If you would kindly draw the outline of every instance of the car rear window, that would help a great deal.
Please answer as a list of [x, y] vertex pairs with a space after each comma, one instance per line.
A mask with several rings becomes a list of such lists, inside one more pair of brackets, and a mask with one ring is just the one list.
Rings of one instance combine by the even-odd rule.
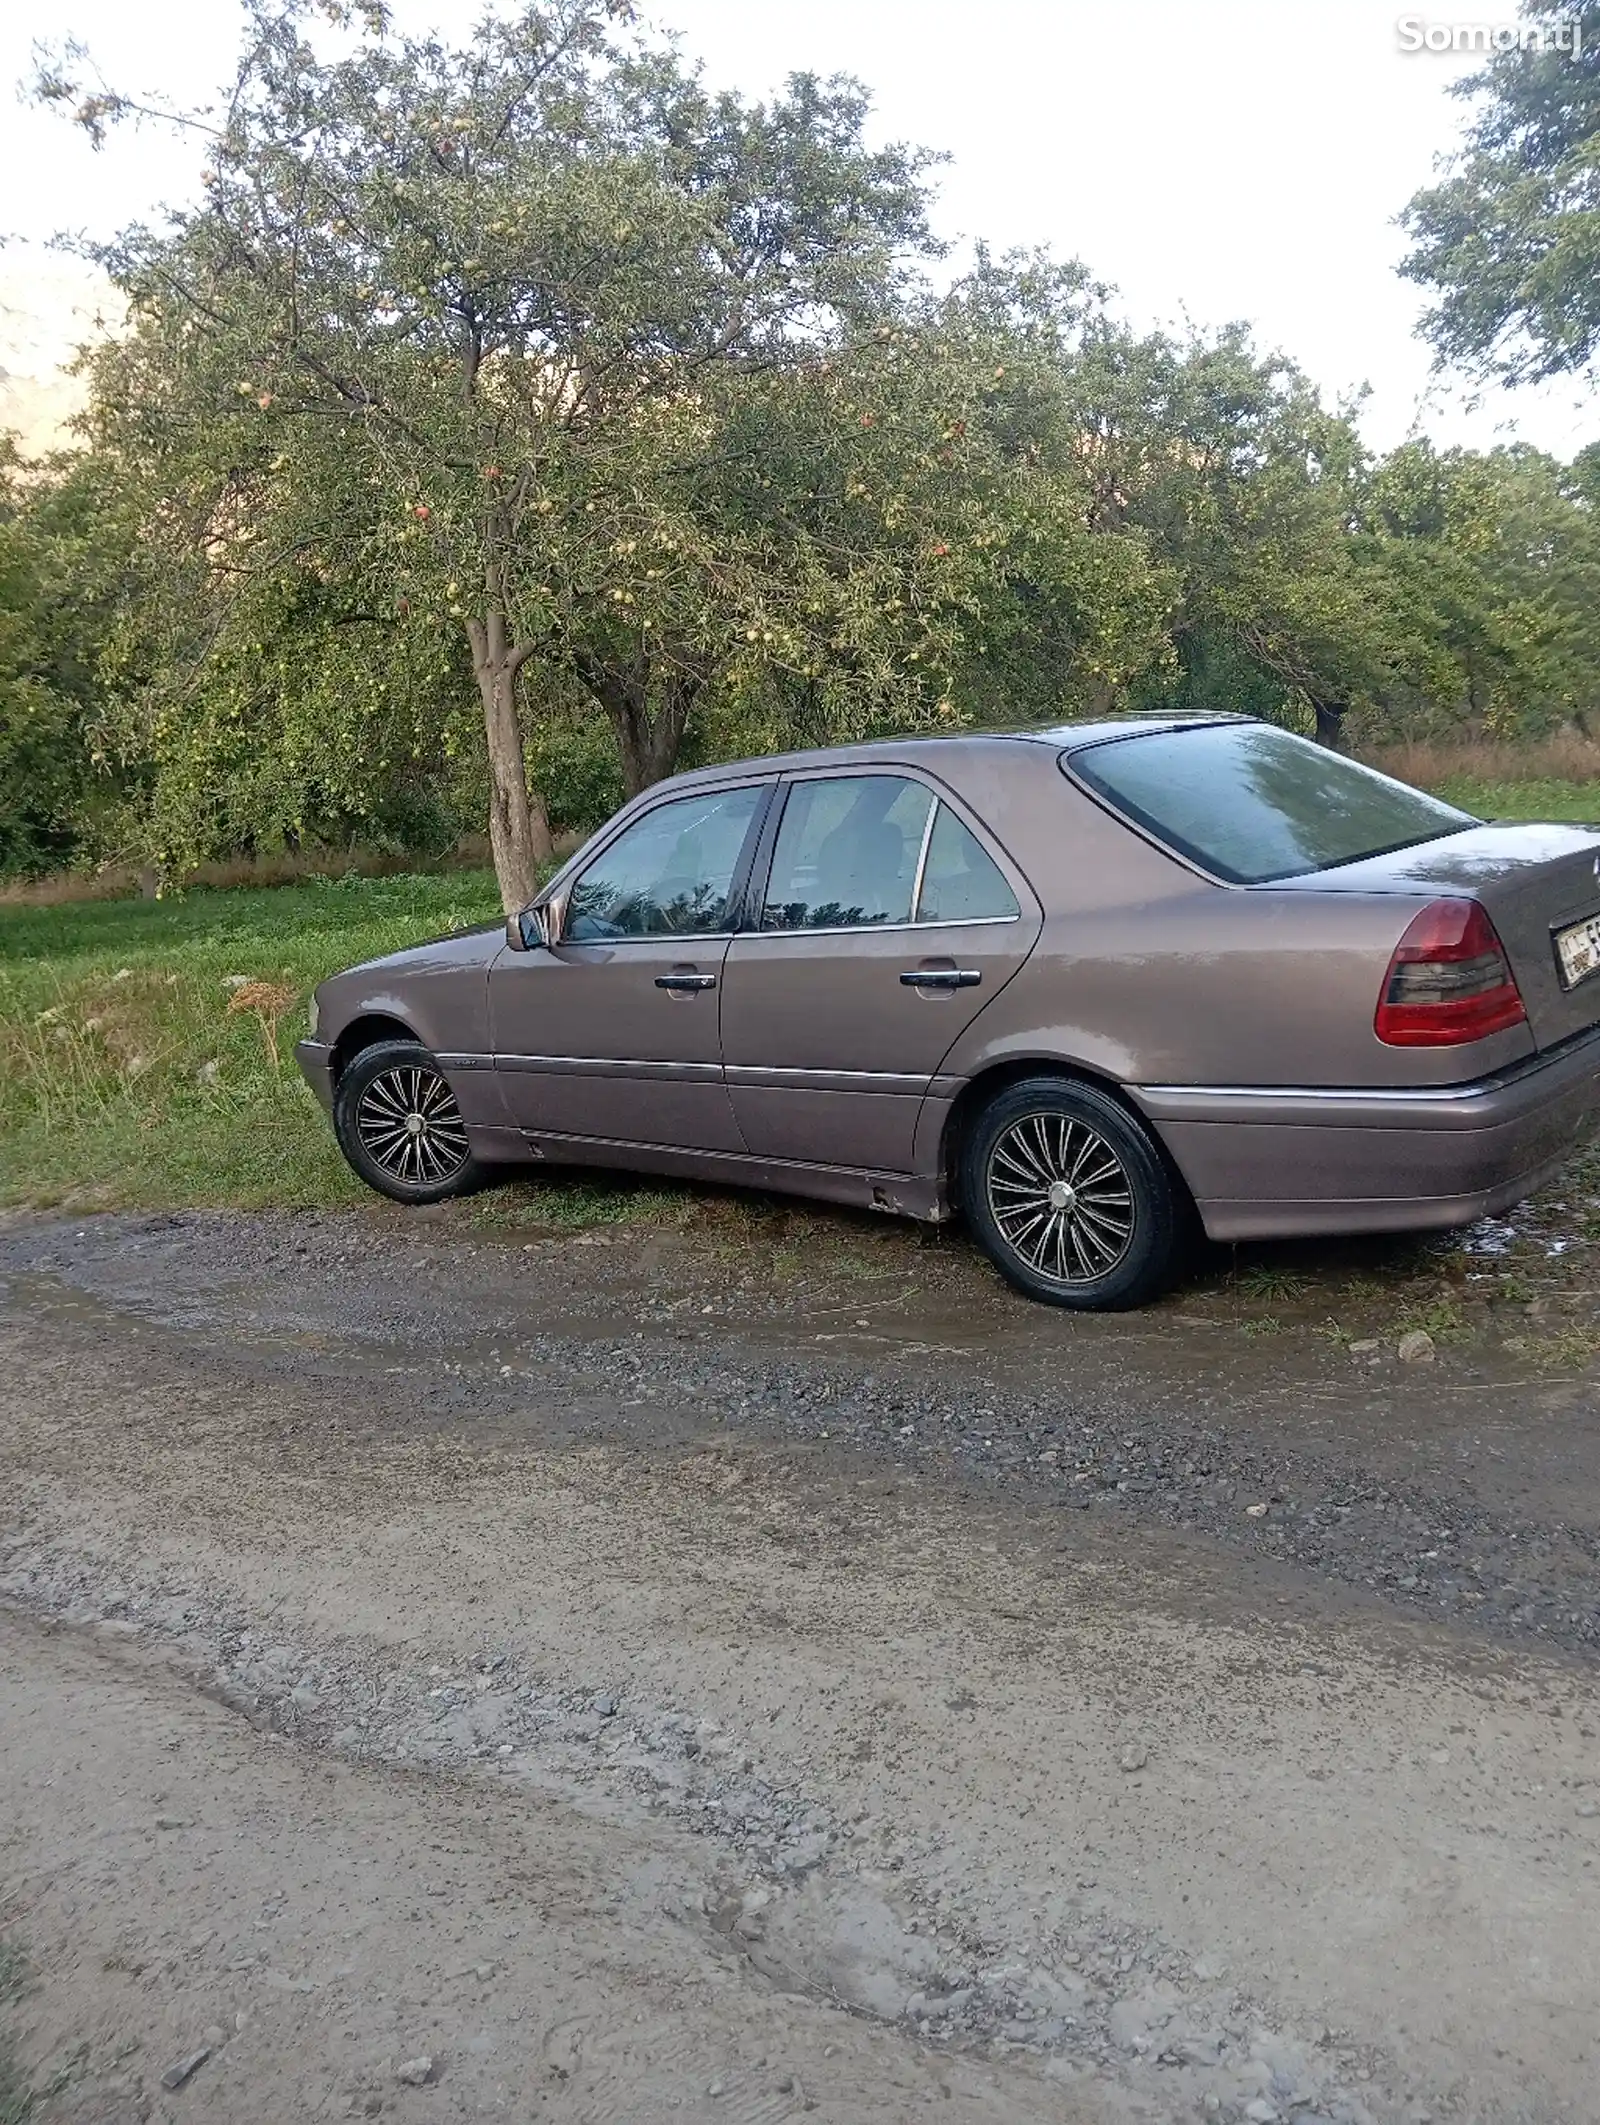
[[1254, 884], [1312, 873], [1454, 833], [1479, 823], [1472, 815], [1270, 724], [1226, 724], [1137, 733], [1087, 746], [1064, 761], [1082, 782], [1167, 847], [1229, 883]]

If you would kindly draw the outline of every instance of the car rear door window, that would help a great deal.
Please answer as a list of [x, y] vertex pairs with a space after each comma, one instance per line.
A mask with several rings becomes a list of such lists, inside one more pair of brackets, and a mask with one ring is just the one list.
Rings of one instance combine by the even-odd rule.
[[742, 853], [764, 792], [759, 785], [711, 791], [661, 804], [631, 824], [582, 873], [570, 893], [563, 940], [576, 943], [640, 937], [669, 937], [719, 933], [729, 928], [729, 898]]
[[1020, 913], [1018, 902], [997, 865], [948, 805], [940, 803], [927, 845], [916, 912], [918, 922], [955, 922], [1011, 919]]
[[1167, 847], [1230, 884], [1256, 884], [1313, 873], [1459, 832], [1480, 822], [1453, 806], [1273, 725], [1229, 723], [1141, 733], [1094, 744], [1066, 756], [1064, 764], [1089, 788]]
[[874, 775], [796, 781], [790, 788], [776, 842], [761, 919], [764, 930], [838, 929], [903, 924], [911, 920], [914, 888], [933, 798], [926, 786], [903, 777]]

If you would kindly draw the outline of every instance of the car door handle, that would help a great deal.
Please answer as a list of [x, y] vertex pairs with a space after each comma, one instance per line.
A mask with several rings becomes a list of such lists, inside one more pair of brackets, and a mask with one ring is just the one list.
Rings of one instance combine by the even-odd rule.
[[917, 969], [900, 972], [900, 984], [914, 988], [940, 990], [951, 990], [975, 987], [981, 983], [981, 971], [972, 969], [945, 968], [941, 969]]
[[672, 972], [655, 977], [655, 986], [659, 989], [677, 992], [698, 992], [713, 989], [717, 984], [717, 974], [706, 972]]

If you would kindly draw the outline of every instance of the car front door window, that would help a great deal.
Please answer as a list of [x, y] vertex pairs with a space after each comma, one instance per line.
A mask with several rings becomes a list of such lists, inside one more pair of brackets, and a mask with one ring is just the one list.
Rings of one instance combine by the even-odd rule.
[[631, 938], [687, 937], [722, 933], [730, 926], [729, 901], [740, 858], [763, 793], [757, 785], [703, 794], [662, 804], [624, 830], [582, 873], [572, 889], [562, 933], [564, 943], [602, 943]]

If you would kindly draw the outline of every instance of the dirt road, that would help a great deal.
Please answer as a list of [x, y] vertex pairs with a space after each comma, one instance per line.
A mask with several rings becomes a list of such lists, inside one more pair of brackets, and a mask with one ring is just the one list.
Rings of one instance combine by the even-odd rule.
[[473, 1239], [447, 1221], [194, 1217], [12, 1224], [0, 1237], [0, 1957], [0, 2023], [49, 2120], [511, 2117], [518, 2120], [1404, 2120], [1590, 2125], [1600, 2114], [1600, 1458], [1591, 1388], [1468, 1351], [1410, 1370], [1313, 1332], [1251, 1340], [1182, 1303], [1128, 1323], [1072, 1323], [1007, 1300], [962, 1251], [914, 1244], [795, 1265], [669, 1233]]

